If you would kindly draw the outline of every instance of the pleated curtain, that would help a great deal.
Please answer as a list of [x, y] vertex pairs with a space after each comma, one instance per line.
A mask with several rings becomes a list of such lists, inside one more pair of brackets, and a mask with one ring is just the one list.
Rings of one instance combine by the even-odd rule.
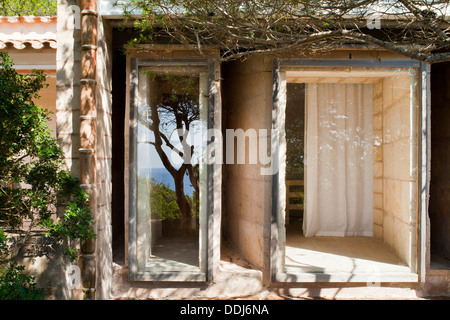
[[372, 236], [373, 232], [373, 90], [372, 84], [363, 84], [315, 83], [306, 85], [306, 128], [305, 209], [303, 223], [303, 232], [306, 237], [317, 236]]

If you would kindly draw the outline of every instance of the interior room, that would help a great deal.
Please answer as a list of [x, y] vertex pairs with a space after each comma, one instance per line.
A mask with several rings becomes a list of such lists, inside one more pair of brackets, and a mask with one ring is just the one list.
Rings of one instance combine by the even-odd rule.
[[285, 204], [285, 236], [286, 243], [282, 268], [290, 281], [347, 281], [351, 282], [406, 281], [416, 281], [417, 255], [417, 80], [416, 70], [404, 68], [335, 68], [331, 70], [316, 68], [285, 68], [283, 72], [286, 101], [285, 110]]

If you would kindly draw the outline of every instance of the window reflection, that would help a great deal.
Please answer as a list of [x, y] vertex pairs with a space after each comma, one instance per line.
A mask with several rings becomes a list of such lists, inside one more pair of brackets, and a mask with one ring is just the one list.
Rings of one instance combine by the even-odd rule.
[[200, 129], [200, 107], [201, 101], [200, 88], [201, 76], [197, 73], [181, 72], [177, 70], [173, 72], [156, 72], [146, 69], [145, 74], [146, 79], [144, 88], [140, 88], [143, 102], [138, 111], [138, 217], [141, 222], [147, 220], [150, 226], [150, 234], [145, 235], [151, 239], [147, 257], [154, 268], [156, 264], [166, 271], [177, 271], [199, 266], [199, 160], [201, 138]]

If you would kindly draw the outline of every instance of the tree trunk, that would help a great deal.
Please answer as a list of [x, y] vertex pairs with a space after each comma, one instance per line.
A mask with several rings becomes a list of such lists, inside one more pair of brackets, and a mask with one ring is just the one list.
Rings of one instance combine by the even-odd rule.
[[175, 184], [175, 189], [177, 201], [177, 203], [181, 212], [182, 218], [185, 219], [191, 218], [191, 208], [189, 203], [185, 195], [184, 190], [184, 171], [178, 171], [174, 178]]

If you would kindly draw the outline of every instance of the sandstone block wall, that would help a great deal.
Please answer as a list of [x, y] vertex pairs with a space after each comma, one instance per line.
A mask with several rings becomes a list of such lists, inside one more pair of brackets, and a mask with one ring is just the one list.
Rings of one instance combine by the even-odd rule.
[[407, 73], [404, 73], [383, 78], [374, 87], [374, 130], [375, 138], [374, 167], [374, 236], [388, 244], [407, 265], [414, 268], [416, 259], [417, 245], [417, 200], [418, 196], [417, 187], [417, 98], [414, 84], [416, 80]]
[[111, 206], [112, 198], [112, 114], [112, 52], [111, 48], [112, 40], [112, 30], [108, 22], [99, 17], [98, 26], [97, 63], [97, 84], [96, 89], [97, 99], [96, 116], [96, 174], [97, 192], [97, 299], [107, 299], [111, 296], [112, 278], [112, 210]]
[[[224, 237], [228, 239], [232, 244], [243, 256], [247, 260], [258, 268], [269, 267], [264, 261], [264, 254], [270, 234], [264, 230], [268, 226], [266, 219], [268, 213], [270, 216], [272, 199], [271, 190], [271, 176], [264, 176], [260, 174], [261, 164], [249, 164], [248, 155], [251, 151], [255, 155], [257, 145], [247, 143], [245, 148], [246, 158], [246, 164], [224, 164], [224, 216], [222, 220]], [[264, 137], [259, 136], [259, 129], [267, 129], [267, 134], [270, 135], [272, 116], [272, 59], [265, 56], [255, 56], [243, 62], [236, 61], [223, 65], [222, 69], [224, 81], [223, 98], [223, 106], [225, 122], [224, 129], [241, 129], [245, 131], [249, 129], [256, 129], [258, 133], [257, 141]], [[235, 147], [235, 158], [238, 152]]]

